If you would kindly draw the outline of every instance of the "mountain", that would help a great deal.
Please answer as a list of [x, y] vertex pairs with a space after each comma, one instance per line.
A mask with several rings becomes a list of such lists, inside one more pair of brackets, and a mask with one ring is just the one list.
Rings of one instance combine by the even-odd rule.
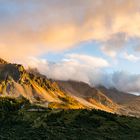
[[120, 91], [115, 88], [107, 88], [103, 86], [98, 86], [97, 89], [99, 90], [105, 95], [111, 99], [118, 104], [122, 104], [121, 105], [131, 101], [132, 100], [137, 98], [137, 96], [132, 94], [127, 93]]
[[109, 88], [109, 89], [103, 86], [98, 86], [97, 89], [99, 90], [105, 95], [111, 99], [111, 100], [119, 105], [117, 112], [118, 113], [124, 115], [135, 116], [140, 117], [140, 96], [138, 96], [131, 94], [120, 91], [115, 88]]
[[130, 101], [122, 105], [124, 106], [120, 108], [118, 112], [120, 114], [129, 116], [133, 116], [140, 117], [140, 97], [136, 97], [138, 98], [133, 99]]
[[[95, 89], [84, 83], [79, 83], [77, 82], [73, 83], [79, 85], [72, 91], [69, 89], [68, 91], [68, 86], [64, 85], [67, 87], [67, 91], [60, 82], [53, 80], [48, 79], [47, 77], [41, 74], [35, 69], [33, 70], [34, 69], [25, 70], [23, 66], [19, 64], [12, 64], [5, 61], [1, 59], [2, 60], [0, 64], [0, 96], [3, 97], [9, 97], [16, 98], [23, 97], [27, 99], [33, 104], [38, 104], [42, 106], [53, 108], [74, 109], [84, 108], [91, 109], [93, 108], [98, 109], [104, 110], [110, 112], [114, 112], [116, 111], [117, 105], [99, 91]], [[89, 96], [85, 94], [88, 90]], [[84, 92], [81, 91], [85, 88]]]
[[91, 87], [91, 86], [83, 82], [73, 81], [61, 81], [49, 79], [45, 76], [39, 73], [37, 69], [31, 69], [25, 70], [25, 69], [22, 65], [18, 64], [13, 64], [9, 63], [2, 59], [0, 59], [0, 97], [9, 98], [21, 99], [24, 98], [30, 102], [31, 104], [40, 106], [42, 107], [60, 109], [96, 109], [103, 110], [109, 112], [127, 115], [140, 116], [140, 111], [138, 105], [140, 104], [139, 99], [137, 96], [124, 93], [114, 88], [108, 89], [102, 86], [95, 87]]
[[0, 64], [7, 64], [9, 62], [7, 62], [1, 58], [0, 59]]
[[118, 106], [113, 102], [99, 90], [93, 87], [91, 87], [87, 84], [83, 82], [71, 81], [57, 81], [58, 84], [61, 89], [70, 95], [75, 97], [79, 99], [84, 99], [84, 101], [89, 102], [91, 104], [96, 105], [97, 108], [109, 111], [109, 110], [111, 111], [112, 110], [116, 110]]
[[84, 99], [89, 102], [101, 107], [105, 109], [106, 107], [111, 108], [117, 113], [119, 114], [126, 115], [135, 116], [139, 117], [140, 115], [140, 107], [139, 109], [140, 103], [140, 97], [127, 93], [120, 91], [115, 88], [107, 88], [103, 86], [93, 87], [92, 87], [87, 84], [83, 82], [71, 81], [57, 81], [58, 85], [65, 91], [71, 95]]
[[[55, 108], [60, 107], [64, 108], [68, 106], [70, 108], [84, 108], [84, 105], [81, 104], [74, 99], [68, 96], [64, 92], [60, 90], [56, 83], [53, 81], [48, 80], [46, 77], [38, 76], [27, 72], [22, 65], [14, 64], [6, 63], [8, 64], [0, 64], [0, 93], [2, 97], [11, 97], [16, 98], [21, 96], [27, 99], [32, 103], [36, 104], [37, 103], [44, 106], [48, 106], [48, 105]], [[69, 104], [65, 104], [65, 101], [69, 102], [67, 103]]]

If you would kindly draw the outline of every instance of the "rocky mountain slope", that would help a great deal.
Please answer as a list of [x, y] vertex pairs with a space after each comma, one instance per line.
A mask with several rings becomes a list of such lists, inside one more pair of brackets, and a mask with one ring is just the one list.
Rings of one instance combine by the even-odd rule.
[[[92, 94], [93, 95], [87, 96], [81, 95], [79, 94], [83, 92], [81, 91], [77, 91], [78, 95], [74, 92], [70, 92], [64, 89], [62, 85], [61, 86], [56, 82], [54, 80], [50, 80], [48, 79], [44, 76], [38, 73], [35, 73], [30, 70], [31, 71], [26, 71], [22, 65], [9, 63], [1, 59], [0, 68], [0, 96], [3, 97], [9, 97], [16, 98], [23, 97], [27, 99], [32, 103], [34, 104], [38, 104], [42, 106], [54, 108], [75, 109], [85, 108], [90, 109], [92, 108], [104, 110], [110, 112], [115, 112], [117, 107], [117, 105], [115, 104], [109, 99], [104, 95], [98, 91], [94, 89], [91, 90]], [[90, 88], [87, 84], [86, 86], [90, 89]], [[83, 86], [85, 85], [80, 85]]]
[[0, 58], [0, 64], [6, 64], [8, 63], [4, 60]]
[[122, 92], [114, 88], [110, 88], [108, 89], [103, 86], [98, 86], [97, 89], [99, 90], [105, 95], [111, 99], [111, 100], [119, 105], [118, 111], [117, 113], [125, 115], [134, 116], [135, 116], [139, 117], [140, 115], [140, 96], [133, 95], [128, 93]]
[[130, 101], [124, 104], [123, 103], [123, 107], [120, 107], [118, 111], [118, 113], [123, 115], [132, 116], [140, 117], [140, 97], [136, 97], [138, 98], [133, 99]]
[[12, 64], [7, 62], [2, 59], [0, 59], [0, 97], [21, 98], [26, 98], [31, 104], [35, 104], [44, 107], [66, 109], [96, 109], [103, 110], [109, 112], [122, 114], [127, 115], [140, 116], [140, 110], [139, 106], [140, 102], [139, 98], [136, 96], [121, 92], [116, 89], [112, 88], [113, 89], [108, 89], [102, 86], [95, 88], [96, 87], [91, 87], [87, 84], [82, 82], [72, 81], [58, 81], [49, 79], [45, 76], [41, 74], [35, 69], [33, 69], [25, 70], [23, 66], [18, 64]]
[[118, 106], [110, 99], [106, 96], [99, 90], [93, 87], [91, 87], [87, 84], [83, 82], [71, 81], [57, 81], [58, 84], [61, 89], [67, 93], [72, 96], [75, 96], [77, 98], [86, 100], [86, 102], [88, 102], [97, 106], [100, 108], [104, 109], [108, 108], [114, 110], [116, 110]]
[[115, 88], [107, 88], [103, 86], [97, 86], [99, 87], [95, 87], [99, 90], [105, 95], [118, 104], [122, 104], [120, 105], [130, 102], [130, 101], [135, 99], [138, 97], [132, 94], [127, 93], [120, 91]]
[[96, 87], [91, 87], [87, 84], [82, 82], [70, 81], [57, 81], [58, 85], [65, 91], [68, 93], [69, 93], [78, 97], [84, 98], [86, 100], [94, 104], [98, 103], [98, 105], [103, 105], [102, 108], [105, 106], [111, 108], [111, 107], [116, 109], [116, 113], [126, 115], [132, 116], [136, 116], [139, 117], [140, 115], [140, 97], [127, 93], [120, 91], [114, 88], [111, 88], [107, 89], [107, 88], [103, 86], [99, 86], [95, 88]]

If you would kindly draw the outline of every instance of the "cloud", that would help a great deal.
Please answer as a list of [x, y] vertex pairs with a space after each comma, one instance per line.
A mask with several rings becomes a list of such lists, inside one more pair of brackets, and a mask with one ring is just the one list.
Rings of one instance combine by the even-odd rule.
[[[103, 51], [111, 56], [115, 56], [117, 51], [122, 48], [122, 46], [125, 41], [125, 37], [129, 38], [134, 37], [140, 37], [140, 5], [139, 0], [88, 0], [78, 0], [74, 1], [70, 0], [50, 0], [52, 1], [44, 0], [41, 1], [37, 0], [29, 0], [31, 1], [23, 0], [22, 1], [16, 0], [1, 0], [0, 3], [0, 42], [0, 53], [1, 57], [11, 59], [24, 59], [30, 56], [37, 56], [50, 51], [61, 51], [68, 48], [73, 47], [77, 44], [84, 41], [92, 40], [96, 40], [102, 43], [103, 41]], [[122, 38], [122, 36], [117, 34], [123, 34], [126, 36]], [[117, 36], [114, 39], [114, 35]]]
[[122, 49], [124, 47], [127, 40], [126, 35], [125, 33], [117, 33], [119, 34], [112, 35], [111, 38], [110, 38], [104, 42], [103, 43], [103, 47], [101, 49], [105, 54], [110, 56], [111, 57], [115, 57], [117, 55], [118, 51]]
[[[73, 54], [71, 55], [66, 55], [66, 58], [59, 62], [54, 63], [52, 62], [48, 62], [47, 60], [34, 58], [30, 58], [27, 62], [26, 64], [34, 68], [38, 68], [39, 71], [44, 74], [49, 78], [55, 79], [58, 80], [73, 80], [86, 82], [92, 86], [103, 85], [107, 87], [107, 88], [114, 87], [121, 91], [128, 92], [134, 94], [139, 94], [140, 92], [140, 74], [135, 74], [129, 73], [125, 71], [118, 71], [111, 73], [107, 73], [105, 70], [106, 66], [108, 68], [110, 63], [105, 60], [97, 57], [89, 56], [78, 54]], [[99, 63], [101, 64], [97, 64], [97, 62]], [[124, 85], [125, 83], [125, 87]]]
[[136, 57], [136, 56], [132, 54], [128, 54], [126, 51], [123, 55], [124, 55], [123, 58], [130, 61], [135, 62], [139, 61], [140, 59], [140, 57]]
[[101, 58], [90, 56], [79, 54], [68, 54], [70, 55], [66, 55], [66, 58], [59, 62], [55, 63], [49, 62], [45, 60], [33, 58], [31, 58], [25, 63], [27, 64], [26, 67], [29, 65], [29, 66], [34, 68], [38, 68], [40, 72], [44, 74], [49, 78], [51, 78], [60, 80], [72, 80], [83, 81], [87, 83], [91, 82], [89, 77], [91, 76], [90, 74], [96, 71], [100, 71], [100, 69], [107, 67], [109, 67], [109, 63], [105, 60]]
[[[96, 84], [101, 83], [107, 86], [113, 85], [121, 89], [121, 81], [116, 83], [113, 78], [115, 74], [109, 75], [105, 72], [102, 72], [102, 69], [110, 66], [108, 62], [101, 58], [93, 57], [84, 55], [74, 54], [67, 56], [63, 61], [56, 63], [51, 63], [45, 60], [39, 60], [34, 58], [52, 51], [55, 52], [61, 51], [75, 47], [80, 43], [88, 41], [97, 41], [102, 47], [102, 51], [107, 55], [114, 57], [126, 46], [128, 40], [137, 38], [136, 43], [140, 37], [140, 4], [139, 0], [49, 0], [12, 0], [0, 0], [0, 55], [1, 57], [10, 61], [18, 61], [32, 65], [32, 66], [37, 68], [48, 76], [54, 78], [68, 80], [66, 79], [81, 80], [89, 83]], [[120, 73], [117, 76], [121, 75], [120, 79], [124, 77], [123, 81], [127, 83], [126, 90], [134, 90], [138, 89], [139, 75]], [[133, 61], [138, 61], [139, 58], [131, 54], [124, 54], [124, 58]], [[140, 46], [138, 44], [134, 51], [139, 51]]]
[[93, 68], [97, 68], [108, 67], [109, 65], [109, 64], [105, 59], [97, 57], [90, 56], [86, 55], [78, 54], [69, 54], [68, 57], [69, 57], [68, 61], [76, 61], [80, 63], [78, 64], [84, 64], [85, 66], [89, 66]]
[[135, 38], [133, 42], [133, 46], [131, 47], [133, 47], [135, 52], [140, 52], [140, 38]]
[[112, 75], [112, 80], [116, 88], [117, 88], [123, 91], [132, 92], [132, 93], [135, 92], [139, 92], [140, 94], [140, 74], [132, 74], [125, 72], [117, 72]]

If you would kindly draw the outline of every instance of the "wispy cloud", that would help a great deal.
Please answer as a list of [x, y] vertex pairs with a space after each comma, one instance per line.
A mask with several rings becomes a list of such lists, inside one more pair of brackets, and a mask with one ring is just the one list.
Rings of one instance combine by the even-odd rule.
[[140, 57], [136, 56], [132, 54], [128, 54], [126, 51], [123, 55], [123, 58], [130, 61], [135, 62], [140, 61]]
[[120, 50], [124, 47], [127, 40], [126, 34], [124, 33], [118, 33], [113, 35], [110, 37], [110, 38], [102, 43], [103, 45], [104, 46], [100, 49], [107, 55], [108, 55], [113, 58], [113, 57], [117, 57], [116, 56], [119, 51]]
[[72, 80], [83, 81], [88, 83], [90, 82], [91, 72], [100, 71], [100, 69], [107, 67], [109, 67], [109, 63], [105, 60], [102, 58], [101, 58], [90, 56], [79, 54], [68, 54], [70, 55], [66, 55], [66, 56], [62, 61], [55, 63], [49, 62], [41, 59], [31, 58], [26, 62], [27, 65], [31, 67], [35, 67], [39, 69], [39, 71], [47, 76], [47, 77], [55, 79], [68, 80]]

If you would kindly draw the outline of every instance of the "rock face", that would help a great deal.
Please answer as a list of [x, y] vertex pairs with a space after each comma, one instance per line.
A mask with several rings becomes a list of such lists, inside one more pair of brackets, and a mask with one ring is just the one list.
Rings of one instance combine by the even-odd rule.
[[[12, 64], [0, 59], [0, 96], [3, 97], [7, 97], [18, 98], [23, 97], [27, 99], [32, 104], [37, 104], [44, 107], [54, 108], [69, 109], [98, 109], [103, 110], [109, 112], [122, 114], [129, 115], [135, 115], [140, 116], [140, 111], [137, 105], [139, 103], [139, 99], [136, 98], [136, 96], [125, 94], [116, 90], [112, 89], [100, 88], [91, 87], [87, 84], [82, 82], [70, 81], [57, 81], [48, 79], [47, 77], [41, 74], [35, 69], [25, 70], [23, 66], [18, 64]], [[131, 106], [133, 103], [133, 107]]]
[[124, 115], [135, 116], [140, 117], [140, 96], [138, 96], [127, 93], [122, 92], [114, 88], [112, 88], [108, 89], [102, 86], [98, 86], [100, 87], [97, 87], [102, 93], [111, 99], [111, 100], [119, 105], [117, 113]]
[[0, 64], [6, 64], [9, 63], [4, 60], [0, 58]]
[[105, 95], [118, 104], [122, 104], [120, 105], [127, 103], [136, 98], [137, 98], [137, 96], [127, 93], [120, 91], [115, 88], [109, 88], [109, 89], [103, 86], [98, 86], [97, 89], [99, 90]]
[[122, 105], [124, 106], [120, 108], [118, 112], [120, 114], [129, 116], [133, 116], [140, 117], [140, 97], [136, 97], [138, 98], [133, 99], [130, 101]]
[[0, 73], [0, 79], [1, 81], [5, 80], [9, 77], [12, 77], [15, 82], [16, 80], [16, 82], [20, 80], [20, 79], [23, 75], [25, 72], [25, 71], [22, 65], [12, 64], [0, 64], [0, 71], [1, 75]]
[[35, 104], [39, 104], [43, 106], [48, 106], [54, 108], [74, 109], [85, 108], [89, 109], [94, 108], [103, 110], [111, 112], [115, 112], [117, 106], [113, 102], [100, 92], [97, 90], [84, 83], [80, 83], [76, 82], [70, 85], [75, 84], [78, 86], [73, 86], [72, 90], [68, 86], [59, 82], [52, 80], [47, 79], [46, 76], [44, 76], [38, 73], [37, 70], [31, 70], [26, 71], [22, 65], [16, 64], [7, 63], [3, 60], [1, 64], [0, 65], [0, 96], [9, 96], [15, 98], [22, 96], [27, 99], [32, 103]]
[[83, 82], [69, 81], [57, 81], [58, 84], [61, 88], [63, 90], [72, 96], [74, 96], [78, 98], [81, 98], [92, 104], [97, 106], [100, 109], [101, 108], [105, 110], [110, 111], [116, 110], [118, 106], [113, 102], [99, 90], [93, 87], [91, 87], [87, 84]]

